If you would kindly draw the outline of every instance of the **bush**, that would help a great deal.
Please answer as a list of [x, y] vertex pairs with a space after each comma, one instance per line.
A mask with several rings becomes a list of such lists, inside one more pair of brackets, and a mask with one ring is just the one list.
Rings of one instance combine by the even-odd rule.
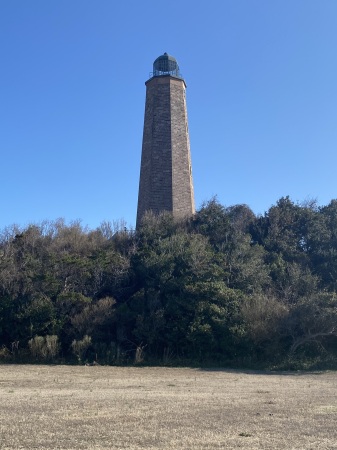
[[28, 341], [28, 345], [31, 353], [33, 357], [37, 360], [51, 360], [55, 359], [58, 355], [60, 350], [60, 345], [58, 341], [58, 336], [54, 335], [48, 335], [46, 336], [36, 336]]
[[7, 347], [3, 345], [0, 349], [0, 361], [7, 361], [11, 359], [12, 355], [8, 348]]
[[77, 358], [79, 363], [83, 362], [85, 356], [88, 350], [91, 345], [91, 337], [87, 335], [85, 335], [82, 340], [73, 340], [71, 347], [74, 354]]

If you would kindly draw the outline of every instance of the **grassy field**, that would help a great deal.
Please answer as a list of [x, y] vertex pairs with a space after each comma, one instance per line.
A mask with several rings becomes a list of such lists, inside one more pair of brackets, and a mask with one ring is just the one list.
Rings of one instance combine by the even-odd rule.
[[0, 369], [0, 432], [0, 449], [180, 449], [287, 449], [337, 449], [337, 373], [257, 373], [229, 370], [206, 370], [183, 368], [140, 368], [3, 365]]

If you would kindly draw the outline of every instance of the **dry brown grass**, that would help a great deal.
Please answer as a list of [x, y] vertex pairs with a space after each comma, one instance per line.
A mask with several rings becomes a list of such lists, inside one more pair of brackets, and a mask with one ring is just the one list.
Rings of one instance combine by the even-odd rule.
[[299, 374], [295, 373], [284, 374], [250, 373], [228, 370], [209, 371], [193, 369], [42, 366], [9, 366], [0, 366], [1, 405], [0, 410], [0, 449], [180, 449], [287, 449], [337, 449], [337, 374], [332, 372]]

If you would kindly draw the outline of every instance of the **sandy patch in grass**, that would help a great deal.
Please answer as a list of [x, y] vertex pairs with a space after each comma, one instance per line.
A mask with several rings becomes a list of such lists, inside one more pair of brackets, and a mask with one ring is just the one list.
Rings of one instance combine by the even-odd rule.
[[173, 450], [214, 449], [313, 449], [337, 449], [337, 373], [253, 373], [228, 370], [211, 371], [194, 369], [43, 366], [31, 366], [9, 365], [0, 367], [0, 449], [169, 449]]

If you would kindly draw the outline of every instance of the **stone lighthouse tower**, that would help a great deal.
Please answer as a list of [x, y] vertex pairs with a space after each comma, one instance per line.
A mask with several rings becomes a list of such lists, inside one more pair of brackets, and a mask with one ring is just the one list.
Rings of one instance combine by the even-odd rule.
[[152, 76], [146, 83], [146, 99], [142, 151], [139, 188], [137, 218], [137, 226], [141, 224], [141, 219], [146, 211], [151, 211], [157, 214], [163, 211], [172, 212], [174, 217], [179, 218], [193, 215], [195, 211], [191, 164], [190, 147], [185, 92], [186, 84], [180, 73], [178, 63], [174, 57], [165, 53], [154, 61]]

